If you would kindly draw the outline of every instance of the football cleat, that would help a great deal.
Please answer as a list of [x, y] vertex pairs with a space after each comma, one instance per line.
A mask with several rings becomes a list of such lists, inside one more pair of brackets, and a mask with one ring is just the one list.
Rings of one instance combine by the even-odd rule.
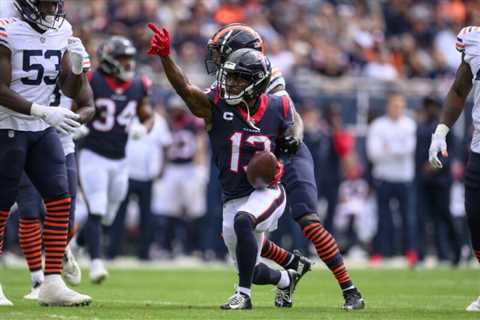
[[24, 299], [29, 300], [38, 300], [38, 297], [41, 285], [42, 285], [42, 282], [35, 282], [32, 287], [29, 293], [23, 297]]
[[228, 299], [227, 303], [224, 304], [220, 306], [221, 309], [226, 310], [245, 310], [252, 309], [252, 307], [251, 298], [247, 295], [237, 292], [235, 294]]
[[299, 258], [298, 265], [295, 271], [296, 271], [298, 276], [297, 283], [298, 283], [303, 276], [308, 272], [311, 271], [311, 267], [313, 263], [305, 256], [298, 250], [293, 250], [293, 254]]
[[365, 302], [357, 288], [353, 288], [343, 292], [343, 297], [344, 295], [345, 302], [343, 306], [343, 309], [347, 311], [357, 310], [364, 309], [365, 307]]
[[0, 284], [0, 306], [13, 306], [13, 304], [5, 295], [2, 289], [2, 287]]
[[75, 286], [80, 284], [81, 280], [81, 270], [69, 245], [65, 248], [65, 252], [63, 262], [62, 276], [67, 283]]
[[108, 276], [108, 272], [105, 267], [103, 261], [100, 259], [94, 259], [91, 264], [90, 275], [90, 279], [92, 283], [97, 284], [101, 284]]
[[90, 296], [79, 293], [67, 287], [65, 283], [60, 275], [50, 275], [45, 277], [44, 283], [40, 287], [38, 298], [39, 304], [43, 306], [85, 306], [90, 304], [92, 300]]
[[275, 301], [274, 303], [276, 307], [284, 307], [288, 308], [292, 307], [293, 303], [293, 294], [295, 290], [296, 284], [298, 283], [299, 277], [298, 273], [294, 270], [292, 269], [288, 269], [290, 270], [287, 270], [290, 281], [290, 283], [286, 288], [280, 289], [282, 288], [277, 288], [275, 297]]
[[466, 309], [466, 311], [475, 312], [479, 312], [480, 310], [480, 297], [479, 297], [469, 305]]

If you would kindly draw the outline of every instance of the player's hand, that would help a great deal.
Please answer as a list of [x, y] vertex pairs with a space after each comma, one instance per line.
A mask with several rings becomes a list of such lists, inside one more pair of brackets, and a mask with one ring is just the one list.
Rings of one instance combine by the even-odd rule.
[[132, 139], [137, 140], [141, 139], [147, 135], [148, 133], [147, 129], [143, 124], [139, 123], [133, 123], [130, 128], [129, 132], [130, 136]]
[[429, 161], [434, 168], [442, 168], [443, 165], [438, 156], [440, 152], [444, 158], [448, 157], [446, 138], [447, 133], [448, 135], [449, 128], [443, 124], [439, 124], [436, 129], [432, 136], [431, 143], [429, 149]]
[[89, 130], [87, 126], [85, 125], [81, 125], [80, 127], [76, 128], [74, 132], [72, 133], [72, 137], [75, 141], [80, 139], [88, 135], [89, 134]]
[[299, 148], [302, 141], [292, 135], [287, 135], [287, 136], [280, 138], [278, 142], [278, 150], [285, 153], [292, 155], [292, 154], [296, 154]]
[[81, 126], [79, 122], [79, 116], [73, 112], [65, 108], [61, 107], [50, 107], [37, 104], [33, 103], [30, 110], [31, 115], [38, 117], [42, 119], [61, 133], [66, 134], [73, 133], [75, 129]]
[[282, 162], [280, 161], [277, 162], [275, 177], [274, 178], [274, 179], [270, 185], [273, 186], [275, 186], [279, 184], [283, 176], [284, 170], [284, 166]]
[[149, 22], [148, 27], [155, 33], [150, 41], [150, 48], [148, 51], [148, 55], [157, 55], [161, 57], [166, 57], [170, 55], [170, 38], [168, 30], [165, 28], [161, 29], [154, 24]]
[[76, 37], [70, 37], [68, 40], [68, 45], [67, 49], [70, 56], [72, 72], [76, 75], [80, 75], [81, 73], [90, 68], [90, 63], [89, 56], [87, 52], [80, 39]]

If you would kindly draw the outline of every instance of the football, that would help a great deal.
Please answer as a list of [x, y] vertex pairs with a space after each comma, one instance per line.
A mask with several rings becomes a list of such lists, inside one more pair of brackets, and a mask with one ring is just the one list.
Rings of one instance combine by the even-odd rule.
[[254, 188], [259, 189], [264, 188], [273, 182], [275, 178], [276, 170], [278, 163], [276, 156], [272, 152], [266, 151], [262, 151], [256, 153], [249, 162], [247, 168], [247, 178], [249, 182]]

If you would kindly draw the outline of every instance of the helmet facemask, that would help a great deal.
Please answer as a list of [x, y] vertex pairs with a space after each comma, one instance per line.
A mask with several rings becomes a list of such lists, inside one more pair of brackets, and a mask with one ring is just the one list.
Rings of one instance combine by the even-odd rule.
[[136, 63], [133, 57], [134, 56], [122, 56], [118, 57], [115, 57], [117, 58], [111, 60], [111, 62], [113, 69], [113, 74], [119, 79], [123, 81], [129, 81], [133, 79], [135, 75], [135, 71]]
[[218, 71], [221, 64], [221, 56], [220, 49], [218, 44], [208, 44], [207, 47], [207, 55], [205, 59], [205, 66], [206, 70], [209, 75], [215, 74]]
[[135, 69], [136, 65], [135, 60], [136, 50], [129, 40], [125, 38], [116, 36], [108, 40], [99, 47], [98, 56], [100, 63], [99, 68], [107, 74], [112, 75], [122, 81], [129, 81], [133, 79], [135, 75]]
[[40, 29], [45, 31], [49, 29], [59, 29], [63, 24], [65, 17], [63, 0], [15, 0], [14, 5], [24, 20], [34, 24]]
[[227, 61], [220, 70], [219, 75], [219, 81], [223, 99], [230, 105], [237, 105], [243, 102], [247, 105], [247, 102], [255, 98], [254, 90], [255, 84], [263, 80], [255, 81], [251, 73], [235, 70], [235, 64]]

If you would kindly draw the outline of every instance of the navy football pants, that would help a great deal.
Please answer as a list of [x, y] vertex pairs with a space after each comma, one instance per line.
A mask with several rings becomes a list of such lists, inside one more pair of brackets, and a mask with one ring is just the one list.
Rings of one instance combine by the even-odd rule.
[[[29, 219], [38, 218], [43, 220], [45, 212], [42, 198], [26, 174], [24, 173], [21, 178], [16, 201], [18, 206], [18, 211], [20, 218]], [[71, 153], [66, 156], [66, 168], [68, 183], [68, 192], [70, 195], [72, 200], [71, 205], [69, 225], [69, 231], [72, 227], [74, 222], [74, 217], [77, 189], [77, 167], [74, 153]]]
[[470, 152], [469, 158], [465, 172], [465, 206], [473, 249], [477, 253], [480, 249], [480, 154]]
[[287, 205], [293, 218], [297, 220], [306, 214], [317, 212], [317, 200], [318, 196], [312, 155], [305, 144], [302, 143], [297, 153], [286, 161], [285, 162], [284, 175], [282, 179], [282, 184], [284, 185], [287, 195]]
[[62, 146], [55, 129], [51, 127], [43, 131], [38, 132], [18, 131], [0, 128], [0, 210], [9, 210], [16, 200], [19, 186], [22, 175], [25, 172], [44, 200], [49, 201], [58, 199], [64, 197], [69, 194], [65, 164], [65, 158]]

